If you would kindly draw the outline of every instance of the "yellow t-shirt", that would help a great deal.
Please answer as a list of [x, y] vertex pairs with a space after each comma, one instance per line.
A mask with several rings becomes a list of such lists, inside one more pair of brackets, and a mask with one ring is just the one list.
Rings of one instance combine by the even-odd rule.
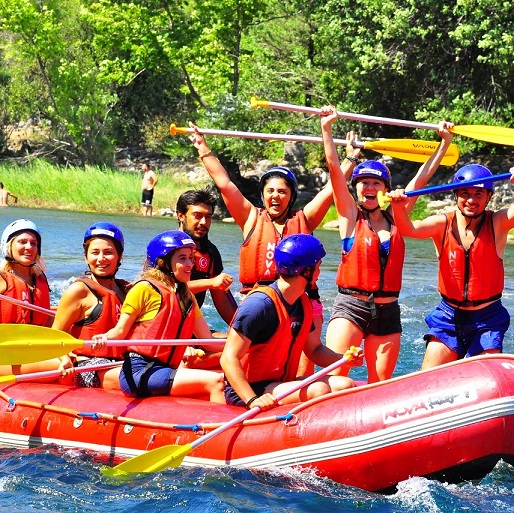
[[[135, 322], [142, 322], [150, 320], [156, 317], [161, 305], [161, 295], [148, 281], [139, 281], [128, 291], [120, 312], [132, 316], [136, 312], [136, 317]], [[195, 314], [195, 319], [204, 316], [198, 306], [195, 296], [191, 295], [194, 304]]]

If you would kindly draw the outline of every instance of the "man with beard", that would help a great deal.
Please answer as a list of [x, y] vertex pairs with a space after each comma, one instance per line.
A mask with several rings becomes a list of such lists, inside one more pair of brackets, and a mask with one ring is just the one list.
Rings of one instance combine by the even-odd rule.
[[197, 248], [195, 254], [195, 264], [189, 284], [189, 288], [195, 295], [200, 308], [204, 302], [207, 290], [209, 290], [215, 307], [222, 319], [229, 325], [237, 307], [236, 303], [229, 289], [233, 281], [233, 277], [223, 271], [223, 265], [221, 256], [216, 246], [208, 239], [208, 235], [216, 202], [215, 196], [207, 189], [189, 190], [181, 195], [177, 202], [176, 209], [180, 230], [188, 234], [195, 241]]

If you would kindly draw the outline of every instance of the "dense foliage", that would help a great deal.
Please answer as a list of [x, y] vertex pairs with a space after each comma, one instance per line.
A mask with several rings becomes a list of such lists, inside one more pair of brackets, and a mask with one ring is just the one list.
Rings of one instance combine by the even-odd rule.
[[[282, 133], [297, 130], [318, 135], [320, 120], [299, 114], [249, 108], [250, 96], [275, 101], [316, 106], [331, 103], [346, 111], [433, 122], [444, 116], [459, 124], [491, 124], [511, 126], [514, 120], [514, 69], [510, 61], [514, 51], [514, 12], [509, 1], [497, 0], [241, 0], [0, 0], [0, 125], [4, 127], [28, 119], [39, 120], [52, 151], [63, 160], [94, 164], [111, 164], [115, 146], [139, 143], [178, 158], [191, 153], [185, 137], [170, 138], [168, 124], [184, 125], [191, 120], [204, 127]], [[279, 147], [263, 143], [217, 138], [211, 142], [227, 156], [242, 160], [265, 156], [274, 157]], [[364, 136], [410, 136], [411, 130], [374, 125], [358, 126]], [[352, 124], [340, 121], [338, 128], [341, 136]], [[311, 149], [311, 158], [321, 155], [319, 147]], [[5, 144], [4, 134], [0, 134], [0, 146]]]

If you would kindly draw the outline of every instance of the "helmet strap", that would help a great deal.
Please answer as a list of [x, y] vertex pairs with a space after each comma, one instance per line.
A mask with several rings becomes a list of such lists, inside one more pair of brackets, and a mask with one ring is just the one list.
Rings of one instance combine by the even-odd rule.
[[301, 276], [307, 280], [308, 285], [309, 287], [312, 283], [314, 271], [314, 266], [307, 266], [309, 267], [305, 267], [299, 275], [300, 276]]
[[360, 202], [358, 203], [360, 207], [360, 208], [369, 214], [370, 214], [380, 209], [380, 205], [378, 205], [374, 208], [373, 209], [369, 209], [363, 206], [364, 205]]

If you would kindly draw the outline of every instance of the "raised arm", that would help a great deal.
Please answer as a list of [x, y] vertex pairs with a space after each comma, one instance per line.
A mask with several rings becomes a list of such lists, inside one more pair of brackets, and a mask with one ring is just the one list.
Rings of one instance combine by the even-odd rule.
[[194, 124], [190, 123], [190, 127], [194, 129], [195, 133], [189, 138], [198, 152], [199, 156], [204, 166], [222, 195], [225, 204], [231, 215], [242, 230], [252, 211], [255, 207], [244, 196], [230, 178], [226, 170], [212, 152], [206, 142], [205, 138]]
[[438, 249], [440, 246], [440, 242], [446, 226], [446, 217], [442, 214], [430, 216], [422, 220], [412, 221], [407, 210], [407, 206], [409, 198], [405, 195], [403, 190], [398, 189], [387, 193], [392, 199], [391, 203], [394, 214], [395, 224], [402, 235], [408, 237], [422, 239], [432, 238]]
[[[326, 161], [329, 170], [332, 183], [334, 201], [340, 223], [340, 231], [342, 236], [346, 236], [343, 232], [341, 225], [341, 220], [355, 219], [357, 214], [357, 207], [353, 198], [348, 188], [347, 180], [356, 164], [352, 159], [356, 160], [361, 151], [357, 148], [353, 149], [350, 145], [351, 160], [345, 158], [341, 167], [336, 147], [333, 138], [331, 127], [332, 123], [337, 119], [337, 114], [334, 106], [323, 107], [323, 114], [321, 117], [321, 128]], [[350, 132], [347, 136], [347, 140], [351, 143], [354, 137], [353, 132]]]
[[[416, 174], [406, 186], [405, 191], [409, 191], [421, 188], [425, 186], [438, 169], [442, 159], [451, 143], [454, 135], [448, 130], [454, 127], [454, 124], [443, 120], [438, 123], [438, 132], [441, 137], [441, 141], [435, 151], [425, 163], [421, 166]], [[408, 199], [406, 206], [407, 213], [410, 213], [414, 207], [418, 196], [413, 196]]]

